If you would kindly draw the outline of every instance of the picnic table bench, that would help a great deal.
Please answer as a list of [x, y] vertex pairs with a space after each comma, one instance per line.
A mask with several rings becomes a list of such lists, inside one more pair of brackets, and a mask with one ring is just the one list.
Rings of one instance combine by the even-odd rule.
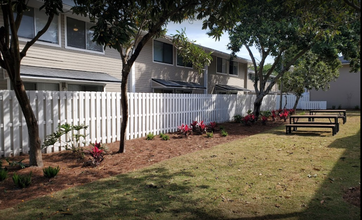
[[[335, 135], [339, 130], [339, 124], [338, 120], [339, 116], [337, 115], [292, 115], [290, 116], [289, 117], [289, 124], [286, 125], [286, 134], [290, 134], [292, 130], [296, 131], [298, 127], [319, 128], [331, 128], [332, 130], [332, 135]], [[329, 122], [316, 122], [315, 119], [329, 119]], [[299, 119], [308, 119], [308, 121], [299, 121]], [[330, 120], [334, 118], [334, 121]]]
[[312, 115], [316, 115], [318, 113], [338, 113], [338, 117], [343, 119], [343, 124], [345, 124], [347, 119], [346, 114], [346, 110], [339, 109], [335, 110], [337, 109], [331, 109], [329, 110], [309, 110], [309, 114]]

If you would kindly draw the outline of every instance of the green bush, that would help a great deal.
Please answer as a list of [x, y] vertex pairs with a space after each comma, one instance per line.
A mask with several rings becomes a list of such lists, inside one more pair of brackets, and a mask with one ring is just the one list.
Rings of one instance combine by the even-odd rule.
[[225, 130], [221, 130], [221, 135], [225, 137], [229, 135], [228, 134]]
[[161, 140], [169, 140], [170, 139], [169, 136], [164, 134], [164, 136], [163, 134], [161, 138], [163, 139]]
[[44, 168], [43, 171], [44, 177], [51, 178], [55, 177], [58, 173], [60, 170], [59, 166], [55, 168], [56, 167], [53, 167], [49, 166], [48, 168]]
[[66, 150], [70, 150], [79, 157], [84, 158], [84, 154], [82, 146], [82, 139], [84, 140], [86, 136], [87, 135], [81, 134], [80, 135], [80, 130], [84, 129], [84, 130], [88, 128], [88, 126], [82, 125], [71, 125], [67, 123], [58, 126], [58, 130], [51, 134], [46, 136], [44, 141], [43, 142], [42, 148], [45, 148], [49, 146], [53, 145], [58, 142], [63, 135], [66, 135], [66, 141], [61, 143], [60, 142], [60, 146], [64, 146]]
[[6, 179], [7, 177], [8, 171], [1, 168], [0, 169], [0, 181], [2, 181]]
[[29, 175], [19, 175], [15, 173], [14, 172], [13, 178], [12, 176], [13, 181], [18, 188], [23, 188], [27, 187], [31, 185], [31, 179], [32, 173], [31, 171]]
[[155, 136], [153, 133], [149, 133], [146, 137], [146, 140], [153, 140]]
[[4, 159], [8, 162], [9, 166], [14, 167], [19, 166], [23, 169], [27, 166], [23, 163], [21, 162], [25, 159], [23, 159], [19, 161], [10, 161], [8, 158]]
[[239, 123], [243, 122], [242, 121], [242, 116], [240, 115], [235, 115], [234, 117], [233, 115], [234, 121], [234, 122]]
[[206, 134], [208, 138], [212, 138], [213, 136], [213, 132], [208, 133], [208, 131]]

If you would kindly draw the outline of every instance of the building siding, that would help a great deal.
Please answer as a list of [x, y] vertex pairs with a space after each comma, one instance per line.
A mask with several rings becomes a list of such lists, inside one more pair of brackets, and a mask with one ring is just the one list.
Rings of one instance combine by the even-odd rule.
[[349, 72], [350, 68], [349, 65], [344, 65], [340, 70], [340, 75], [336, 81], [330, 82], [330, 89], [326, 91], [318, 90], [318, 91], [314, 89], [310, 91], [310, 101], [327, 101], [327, 108], [332, 108], [333, 106], [337, 109], [340, 105], [342, 108], [354, 108], [357, 106], [361, 109], [360, 97], [361, 99], [361, 92], [360, 83], [361, 81], [360, 72], [354, 73]]

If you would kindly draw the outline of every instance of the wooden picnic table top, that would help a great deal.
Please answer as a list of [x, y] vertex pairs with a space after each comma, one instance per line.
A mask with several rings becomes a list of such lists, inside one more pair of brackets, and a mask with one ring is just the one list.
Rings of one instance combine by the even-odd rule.
[[321, 112], [326, 113], [338, 113], [338, 115], [341, 115], [342, 112], [344, 118], [343, 119], [343, 123], [346, 123], [347, 119], [346, 112], [346, 110], [342, 109], [334, 109], [322, 110], [318, 109], [320, 110], [309, 110], [309, 114], [311, 115], [315, 115], [312, 113], [319, 113], [317, 112], [323, 113]]
[[291, 115], [288, 117], [293, 118], [337, 118], [340, 116], [336, 115]]
[[334, 118], [335, 120], [335, 124], [338, 124], [338, 120], [339, 116], [337, 115], [290, 115], [289, 118], [290, 124], [292, 124], [292, 118], [294, 123], [294, 119], [306, 118], [309, 119], [323, 118], [327, 118], [329, 119]]

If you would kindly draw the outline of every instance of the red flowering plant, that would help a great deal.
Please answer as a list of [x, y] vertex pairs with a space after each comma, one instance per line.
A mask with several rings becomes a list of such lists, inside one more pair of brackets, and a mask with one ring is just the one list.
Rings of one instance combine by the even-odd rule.
[[279, 113], [279, 115], [280, 119], [284, 119], [285, 122], [287, 118], [288, 118], [289, 112], [289, 111], [285, 109], [283, 112]]
[[274, 121], [275, 121], [276, 115], [276, 111], [274, 110], [271, 111], [271, 116], [273, 120]]
[[186, 124], [187, 125], [182, 124], [182, 125], [178, 127], [179, 132], [180, 132], [186, 136], [189, 136], [187, 135], [191, 134], [191, 132], [192, 128], [190, 127]]
[[90, 162], [92, 165], [96, 166], [100, 164], [103, 160], [104, 159], [103, 154], [104, 151], [101, 148], [100, 150], [101, 144], [99, 143], [95, 143], [93, 147], [89, 152], [91, 154], [92, 158]]
[[290, 109], [288, 110], [290, 115], [294, 114], [295, 113], [295, 109], [291, 108], [293, 109]]
[[198, 124], [198, 122], [197, 121], [193, 121], [190, 125], [191, 129], [192, 127], [193, 132], [196, 132]]
[[198, 122], [198, 126], [199, 128], [201, 133], [206, 132], [207, 127], [202, 120], [199, 124]]
[[251, 125], [251, 119], [250, 115], [246, 115], [246, 116], [242, 118], [242, 123], [249, 126]]
[[212, 131], [213, 133], [215, 131], [216, 123], [217, 122], [210, 122], [209, 125], [209, 127]]
[[[260, 113], [261, 115], [262, 124], [265, 125], [268, 118], [272, 115], [271, 111], [263, 111]], [[275, 112], [274, 113], [275, 115]]]

